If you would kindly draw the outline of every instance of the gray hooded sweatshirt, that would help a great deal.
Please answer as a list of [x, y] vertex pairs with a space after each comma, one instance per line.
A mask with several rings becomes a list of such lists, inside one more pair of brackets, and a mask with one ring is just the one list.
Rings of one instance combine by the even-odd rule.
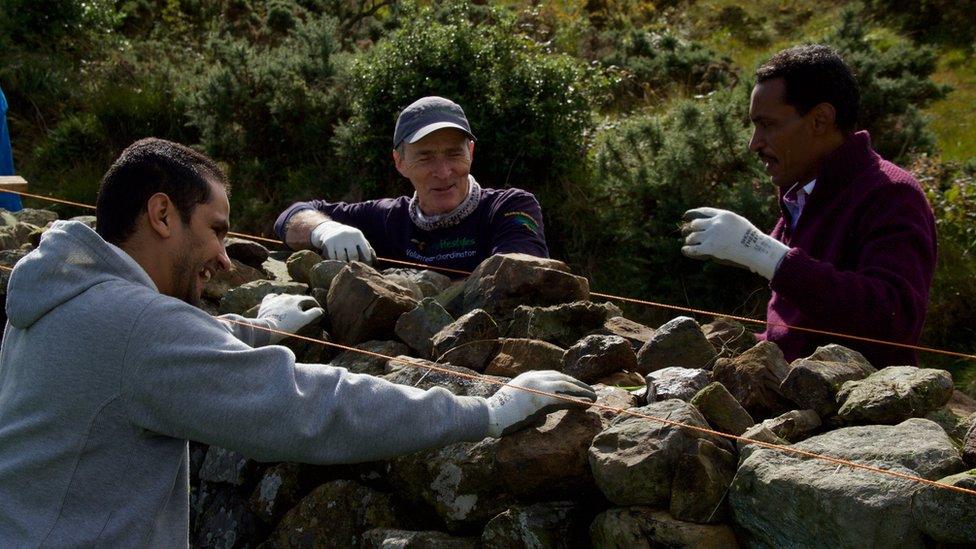
[[43, 235], [40, 245], [17, 264], [10, 278], [7, 305], [8, 322], [0, 351], [0, 547], [69, 546], [186, 546], [188, 542], [188, 439], [226, 447], [263, 461], [298, 461], [323, 464], [374, 460], [455, 442], [481, 440], [487, 433], [488, 411], [484, 398], [455, 396], [440, 388], [425, 391], [323, 365], [296, 363], [294, 353], [282, 346], [251, 347], [268, 341], [266, 332], [223, 322], [183, 302], [161, 294], [137, 263], [80, 222], [58, 222]]

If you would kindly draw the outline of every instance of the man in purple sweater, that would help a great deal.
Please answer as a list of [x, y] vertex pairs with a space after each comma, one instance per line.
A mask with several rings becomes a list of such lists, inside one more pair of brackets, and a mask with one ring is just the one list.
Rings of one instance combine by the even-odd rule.
[[372, 261], [377, 255], [439, 267], [471, 271], [484, 259], [496, 253], [519, 252], [541, 257], [548, 257], [540, 205], [533, 195], [520, 189], [482, 189], [470, 173], [475, 139], [462, 108], [448, 99], [432, 96], [419, 99], [404, 109], [398, 117], [394, 134], [393, 160], [398, 171], [411, 182], [415, 192], [412, 197], [406, 196], [348, 204], [316, 200], [293, 204], [280, 215], [275, 224], [276, 234], [293, 249], [314, 248], [331, 259]]
[[916, 352], [907, 348], [811, 333], [790, 327], [803, 327], [914, 345], [921, 334], [936, 258], [936, 232], [932, 211], [918, 183], [908, 172], [885, 160], [873, 150], [867, 131], [854, 132], [860, 93], [850, 69], [835, 51], [822, 45], [804, 45], [781, 51], [759, 68], [749, 110], [755, 129], [749, 147], [760, 157], [778, 190], [782, 215], [769, 237], [736, 213], [712, 208], [698, 208], [685, 213], [685, 245], [681, 251], [689, 257], [725, 261], [747, 268], [769, 279], [772, 295], [767, 311], [767, 329], [758, 337], [777, 343], [789, 361], [809, 354], [818, 346], [834, 341], [862, 352], [876, 367], [917, 364]]

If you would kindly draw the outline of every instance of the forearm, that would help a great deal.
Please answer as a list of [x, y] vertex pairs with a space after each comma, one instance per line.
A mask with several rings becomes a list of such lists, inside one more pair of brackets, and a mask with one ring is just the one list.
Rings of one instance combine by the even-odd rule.
[[284, 241], [291, 248], [296, 250], [312, 248], [311, 241], [311, 233], [320, 223], [331, 220], [328, 216], [318, 211], [309, 209], [300, 211], [291, 216], [285, 224], [285, 229]]
[[217, 317], [230, 334], [242, 342], [252, 347], [259, 347], [270, 343], [270, 324], [265, 320], [253, 319], [234, 314], [228, 314]]

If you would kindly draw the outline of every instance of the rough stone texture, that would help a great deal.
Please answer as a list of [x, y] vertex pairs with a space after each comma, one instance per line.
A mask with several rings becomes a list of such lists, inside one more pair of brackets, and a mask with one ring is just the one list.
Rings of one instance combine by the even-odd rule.
[[479, 372], [483, 372], [491, 361], [497, 354], [500, 348], [501, 344], [498, 339], [485, 339], [487, 340], [472, 341], [462, 345], [453, 348], [438, 357], [439, 362], [448, 363], [458, 366], [464, 367]]
[[965, 418], [975, 413], [976, 413], [976, 401], [961, 391], [957, 389], [953, 392], [952, 396], [946, 406], [951, 412], [960, 417]]
[[199, 471], [199, 477], [202, 481], [214, 483], [225, 483], [237, 486], [245, 486], [249, 487], [255, 483], [260, 475], [262, 467], [260, 463], [245, 456], [238, 452], [216, 446], [210, 446]]
[[950, 437], [957, 441], [963, 441], [969, 425], [966, 417], [961, 417], [957, 415], [946, 405], [936, 410], [929, 412], [924, 417], [940, 425]]
[[780, 387], [790, 368], [778, 346], [770, 342], [762, 342], [733, 359], [720, 359], [716, 362], [713, 372], [713, 380], [722, 383], [752, 416], [757, 419], [776, 416], [794, 408], [793, 403], [782, 394]]
[[321, 472], [324, 467], [293, 463], [278, 463], [264, 471], [259, 481], [252, 492], [249, 501], [249, 509], [266, 524], [275, 524], [304, 497], [313, 489], [326, 480]]
[[640, 373], [629, 371], [621, 371], [609, 375], [596, 380], [595, 383], [601, 384], [609, 386], [626, 387], [630, 388], [639, 387], [646, 384], [645, 378]]
[[307, 290], [307, 285], [294, 282], [286, 282], [266, 280], [257, 280], [229, 290], [220, 301], [219, 310], [220, 314], [234, 313], [242, 315], [252, 308], [260, 304], [261, 300], [268, 294], [272, 293], [283, 294], [304, 294]]
[[541, 549], [545, 548], [566, 549], [579, 546], [579, 541], [585, 538], [590, 518], [579, 505], [566, 501], [512, 507], [491, 519], [485, 527], [481, 540], [485, 548], [524, 548]]
[[718, 353], [719, 357], [732, 358], [752, 348], [757, 342], [756, 335], [744, 325], [730, 318], [718, 317], [713, 321], [701, 326], [703, 333]]
[[441, 357], [449, 350], [475, 341], [488, 340], [498, 340], [500, 333], [499, 328], [493, 317], [483, 310], [476, 309], [462, 316], [445, 327], [432, 337], [432, 352], [434, 357]]
[[677, 317], [658, 328], [651, 339], [638, 352], [638, 372], [645, 374], [664, 368], [675, 366], [689, 368], [709, 368], [716, 356], [715, 350], [705, 337], [696, 321], [688, 317]]
[[284, 259], [287, 259], [287, 255], [280, 257], [276, 257], [282, 253], [276, 252], [269, 256], [269, 258], [262, 263], [261, 268], [272, 277], [273, 280], [284, 282], [294, 282], [288, 273]]
[[565, 352], [562, 359], [562, 372], [588, 383], [592, 383], [613, 373], [624, 370], [631, 371], [635, 370], [637, 365], [636, 355], [630, 343], [626, 340], [618, 336], [609, 335], [590, 335], [583, 338]]
[[332, 320], [333, 334], [339, 343], [352, 345], [373, 339], [385, 340], [392, 339], [395, 324], [400, 315], [413, 309], [418, 304], [408, 291], [397, 285], [384, 279], [376, 270], [360, 262], [352, 262], [342, 269], [333, 281], [328, 294], [328, 310]]
[[665, 511], [661, 511], [646, 507], [613, 508], [597, 516], [592, 523], [590, 529], [590, 541], [595, 548], [634, 549], [650, 549], [660, 547], [714, 549], [736, 549], [739, 545], [731, 528], [723, 525], [702, 525], [676, 520]]
[[382, 274], [388, 277], [393, 277], [394, 281], [404, 280], [408, 281], [419, 289], [423, 297], [435, 297], [449, 287], [452, 282], [449, 276], [430, 270], [424, 270], [397, 268], [383, 269]]
[[812, 410], [793, 410], [775, 418], [769, 419], [761, 423], [779, 437], [786, 440], [791, 443], [795, 443], [805, 439], [814, 434], [821, 425], [821, 420], [819, 415]]
[[218, 485], [209, 488], [208, 496], [201, 512], [195, 522], [195, 534], [191, 538], [193, 546], [229, 549], [246, 546], [249, 540], [262, 539], [267, 533], [267, 528], [249, 508], [247, 499], [232, 487], [227, 485]]
[[565, 351], [561, 348], [546, 342], [528, 339], [522, 339], [502, 338], [498, 354], [491, 361], [485, 371], [487, 374], [506, 377], [514, 377], [522, 373], [532, 370], [559, 370], [562, 366], [562, 358]]
[[623, 314], [617, 306], [609, 302], [600, 304], [587, 301], [582, 301], [546, 307], [519, 306], [515, 310], [507, 332], [507, 337], [543, 340], [565, 348], [573, 345], [588, 333], [603, 326], [608, 319]]
[[335, 260], [321, 260], [310, 269], [308, 275], [310, 288], [322, 289], [326, 291], [330, 289], [332, 283], [341, 270], [346, 266], [346, 262]]
[[874, 373], [862, 380], [845, 382], [837, 394], [837, 401], [840, 406], [838, 415], [847, 422], [856, 423], [868, 423], [895, 424], [912, 417], [922, 417], [947, 403], [951, 397], [954, 390], [951, 374], [944, 370], [918, 368], [911, 366], [891, 366]]
[[[747, 450], [729, 492], [734, 522], [751, 537], [750, 545], [780, 547], [922, 547], [922, 537], [911, 515], [911, 496], [920, 486], [916, 483], [884, 474], [846, 467], [829, 462], [751, 445]], [[958, 452], [938, 425], [923, 419], [910, 419], [896, 426], [862, 426], [839, 429], [796, 444], [795, 448], [935, 480], [964, 470]]]
[[618, 387], [608, 386], [594, 385], [593, 388], [597, 394], [596, 404], [613, 408], [614, 410], [598, 407], [593, 407], [589, 409], [600, 415], [604, 423], [604, 428], [608, 425], [610, 421], [619, 416], [621, 413], [615, 410], [625, 410], [639, 406], [639, 399], [629, 391]]
[[256, 281], [266, 279], [267, 275], [262, 271], [241, 262], [235, 259], [231, 259], [231, 270], [215, 272], [211, 279], [204, 284], [203, 293], [203, 297], [210, 300], [219, 301], [232, 289], [247, 283]]
[[21, 223], [27, 223], [39, 227], [44, 227], [58, 219], [57, 213], [49, 210], [25, 208], [11, 214]]
[[[976, 506], [974, 502], [976, 495], [957, 492], [926, 485], [915, 492], [912, 498], [911, 510], [917, 527], [937, 542], [970, 546], [976, 546]], [[938, 481], [943, 484], [976, 491], [976, 469], [942, 478]]]
[[388, 494], [381, 493], [348, 480], [339, 480], [318, 486], [295, 507], [286, 514], [268, 540], [269, 547], [358, 547], [363, 534], [368, 530], [379, 527], [397, 527], [397, 511]]
[[442, 532], [432, 531], [414, 531], [386, 528], [377, 528], [365, 532], [362, 537], [362, 547], [370, 549], [480, 549], [480, 544], [478, 538], [462, 537], [456, 537]]
[[10, 212], [6, 209], [0, 208], [0, 227], [9, 226], [13, 226], [18, 222], [16, 217]]
[[637, 352], [654, 336], [654, 330], [642, 324], [632, 321], [621, 316], [616, 316], [609, 319], [599, 328], [590, 333], [594, 335], [613, 335], [621, 337], [630, 342], [635, 352]]
[[710, 442], [699, 439], [693, 450], [681, 456], [677, 461], [672, 488], [669, 512], [674, 518], [695, 523], [716, 523], [725, 522], [728, 516], [728, 507], [725, 497], [728, 488], [732, 481], [736, 467], [736, 457], [730, 452], [719, 448]]
[[[438, 364], [420, 359], [402, 356], [397, 356], [395, 360], [390, 360], [388, 366], [392, 371], [382, 377], [394, 383], [428, 389], [436, 386], [444, 388], [458, 395], [488, 397], [495, 393], [509, 379], [497, 377], [480, 375], [475, 371], [449, 364]], [[432, 369], [431, 366], [456, 372], [463, 375], [456, 375]], [[476, 380], [466, 376], [477, 376]], [[491, 384], [491, 380], [498, 382]]]
[[810, 357], [793, 361], [786, 377], [781, 384], [781, 391], [785, 396], [805, 409], [813, 409], [823, 418], [836, 414], [838, 407], [835, 398], [836, 394], [845, 381], [862, 379], [876, 371], [860, 353], [838, 345], [832, 344], [818, 348]]
[[[0, 250], [0, 265], [11, 268], [15, 265], [17, 261], [24, 257], [28, 252], [24, 250]], [[0, 269], [0, 294], [6, 296], [7, 287], [10, 277], [11, 271], [7, 269]], [[5, 319], [5, 309], [0, 307], [0, 312]]]
[[323, 260], [320, 254], [312, 250], [299, 250], [290, 255], [286, 261], [288, 272], [292, 279], [297, 282], [308, 284], [310, 280], [310, 270], [317, 264]]
[[963, 456], [967, 464], [976, 468], [976, 415], [975, 415], [970, 418], [970, 427], [963, 441]]
[[587, 279], [572, 274], [567, 266], [559, 261], [535, 257], [523, 254], [497, 254], [483, 261], [468, 278], [463, 291], [463, 311], [469, 311], [480, 307], [493, 315], [507, 316], [519, 305], [545, 306], [587, 300], [589, 296], [589, 284]]
[[722, 383], [712, 382], [697, 393], [690, 401], [702, 414], [708, 422], [715, 430], [725, 433], [736, 435], [740, 435], [755, 424], [754, 420], [725, 387]]
[[748, 446], [755, 442], [747, 442], [743, 439], [747, 439], [751, 441], [755, 441], [786, 446], [790, 444], [787, 440], [781, 438], [762, 422], [749, 428], [741, 434], [742, 439], [738, 439], [735, 444], [737, 449], [740, 453]]
[[505, 492], [498, 480], [498, 472], [495, 458], [500, 441], [493, 438], [488, 438], [476, 443], [458, 443], [441, 448], [412, 454], [394, 459], [391, 463], [390, 478], [399, 493], [415, 504], [430, 506], [452, 532], [480, 527], [515, 503], [513, 497]]
[[[345, 368], [354, 373], [360, 373], [380, 376], [387, 373], [387, 364], [390, 360], [352, 351], [342, 351], [329, 365]], [[405, 344], [397, 341], [381, 341], [373, 340], [356, 345], [355, 349], [360, 349], [388, 356], [405, 355], [409, 349]]]
[[[667, 506], [670, 500], [672, 481], [677, 463], [683, 454], [695, 447], [696, 441], [703, 438], [722, 448], [729, 449], [730, 445], [725, 440], [706, 433], [640, 417], [622, 415], [610, 422], [609, 427], [595, 437], [589, 451], [590, 466], [599, 488], [610, 501], [618, 505], [640, 505]], [[696, 427], [708, 428], [706, 421], [696, 409], [688, 403], [676, 399], [655, 403], [636, 409], [639, 413]]]
[[689, 401], [695, 394], [709, 383], [710, 376], [708, 371], [703, 369], [693, 369], [677, 367], [669, 367], [654, 371], [646, 376], [647, 396], [648, 401], [659, 401], [674, 399]]
[[431, 298], [424, 298], [414, 309], [402, 314], [397, 320], [395, 327], [395, 332], [398, 337], [425, 358], [430, 358], [432, 350], [431, 338], [446, 326], [451, 324], [454, 320], [441, 305]]
[[256, 242], [245, 239], [233, 237], [227, 237], [224, 242], [226, 252], [231, 259], [235, 259], [245, 264], [255, 268], [260, 269], [265, 261], [269, 258], [269, 252], [266, 247]]
[[508, 491], [520, 498], [551, 500], [563, 498], [579, 498], [588, 493], [593, 494], [598, 493], [590, 471], [587, 455], [592, 440], [603, 428], [602, 418], [594, 411], [577, 408], [553, 412], [547, 416], [544, 425], [519, 431], [500, 439], [497, 457], [499, 474]]
[[12, 226], [6, 226], [0, 227], [0, 250], [13, 250], [21, 248], [25, 244], [29, 244], [31, 235], [37, 230], [36, 226], [22, 222]]
[[82, 215], [80, 216], [75, 216], [68, 219], [71, 221], [77, 221], [82, 223], [86, 225], [94, 230], [96, 226], [96, 217], [93, 215]]

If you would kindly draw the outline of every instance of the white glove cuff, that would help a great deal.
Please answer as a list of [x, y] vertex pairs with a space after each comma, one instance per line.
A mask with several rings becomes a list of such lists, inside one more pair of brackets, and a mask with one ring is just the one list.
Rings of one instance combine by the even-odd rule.
[[[786, 254], [790, 249], [788, 246], [769, 236], [755, 231], [760, 236], [761, 242], [758, 242], [756, 248], [759, 252], [755, 266], [755, 272], [768, 280], [771, 280]], [[747, 234], [747, 238], [751, 235]]]
[[311, 232], [310, 241], [311, 245], [315, 248], [321, 250], [324, 244], [324, 242], [330, 235], [330, 234], [343, 227], [343, 225], [333, 220], [327, 220], [318, 224]]

